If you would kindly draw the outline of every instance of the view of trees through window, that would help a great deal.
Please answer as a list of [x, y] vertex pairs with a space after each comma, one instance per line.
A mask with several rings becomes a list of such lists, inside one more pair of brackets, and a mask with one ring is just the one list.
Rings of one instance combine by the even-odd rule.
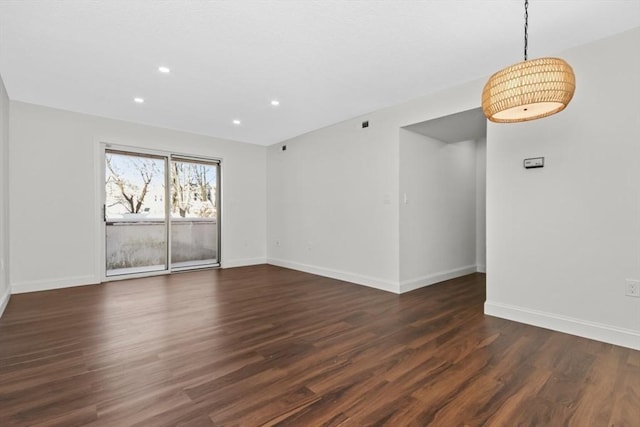
[[[107, 152], [106, 157], [106, 218], [111, 219], [136, 216], [144, 216], [150, 218], [164, 218], [165, 202], [165, 163], [163, 158], [140, 156]], [[184, 160], [172, 160], [170, 167], [170, 204], [172, 217], [193, 218], [217, 218], [216, 194], [217, 165]]]
[[172, 170], [171, 177], [171, 200], [172, 216], [210, 218], [216, 217], [216, 202], [215, 198], [216, 190], [216, 171], [213, 165], [173, 160], [171, 166]]
[[164, 185], [165, 163], [163, 158], [136, 156], [107, 152], [106, 157], [106, 217], [110, 219], [137, 214], [160, 218], [164, 218]]

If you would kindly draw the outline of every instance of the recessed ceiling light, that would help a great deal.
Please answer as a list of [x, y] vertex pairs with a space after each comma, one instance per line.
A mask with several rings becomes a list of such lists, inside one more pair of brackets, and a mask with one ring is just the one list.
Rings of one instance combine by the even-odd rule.
[[159, 72], [167, 74], [170, 73], [170, 69], [169, 68], [164, 66], [160, 66], [158, 69]]
[[134, 100], [134, 102], [142, 104], [143, 102], [144, 104], [144, 99], [139, 97], [135, 97]]
[[231, 122], [235, 125], [240, 125], [241, 123], [241, 121], [237, 119], [235, 119]]
[[272, 100], [271, 103], [272, 106], [279, 106], [280, 104], [281, 103], [277, 100]]

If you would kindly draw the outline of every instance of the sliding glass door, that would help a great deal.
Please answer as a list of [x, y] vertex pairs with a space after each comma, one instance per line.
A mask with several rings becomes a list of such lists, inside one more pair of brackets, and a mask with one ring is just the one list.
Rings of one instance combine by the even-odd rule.
[[104, 204], [106, 277], [124, 276], [219, 266], [219, 195], [220, 169], [218, 161], [163, 154], [140, 153], [110, 149], [105, 149], [105, 200]]
[[167, 228], [165, 202], [165, 193], [166, 157], [109, 150], [105, 152], [105, 194], [104, 217], [106, 225], [106, 276], [162, 271], [168, 269], [167, 256]]
[[171, 268], [175, 270], [189, 268], [217, 265], [219, 248], [218, 227], [218, 198], [219, 166], [217, 162], [206, 161], [172, 156], [171, 161]]

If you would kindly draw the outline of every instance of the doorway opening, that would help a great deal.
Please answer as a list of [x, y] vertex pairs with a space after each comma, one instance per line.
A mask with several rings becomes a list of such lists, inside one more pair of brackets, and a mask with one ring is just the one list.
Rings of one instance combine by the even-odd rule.
[[475, 272], [486, 272], [485, 248], [486, 150], [486, 119], [479, 108], [413, 124], [400, 129], [400, 279], [402, 292]]

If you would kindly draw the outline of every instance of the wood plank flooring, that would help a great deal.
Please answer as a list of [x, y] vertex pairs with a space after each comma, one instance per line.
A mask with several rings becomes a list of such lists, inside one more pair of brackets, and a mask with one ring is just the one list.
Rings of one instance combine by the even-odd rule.
[[177, 426], [371, 426], [640, 426], [640, 352], [482, 315], [485, 296], [484, 274], [473, 274], [399, 296], [372, 289], [282, 268], [264, 265], [233, 269], [203, 271], [13, 296], [0, 323], [0, 426]]

